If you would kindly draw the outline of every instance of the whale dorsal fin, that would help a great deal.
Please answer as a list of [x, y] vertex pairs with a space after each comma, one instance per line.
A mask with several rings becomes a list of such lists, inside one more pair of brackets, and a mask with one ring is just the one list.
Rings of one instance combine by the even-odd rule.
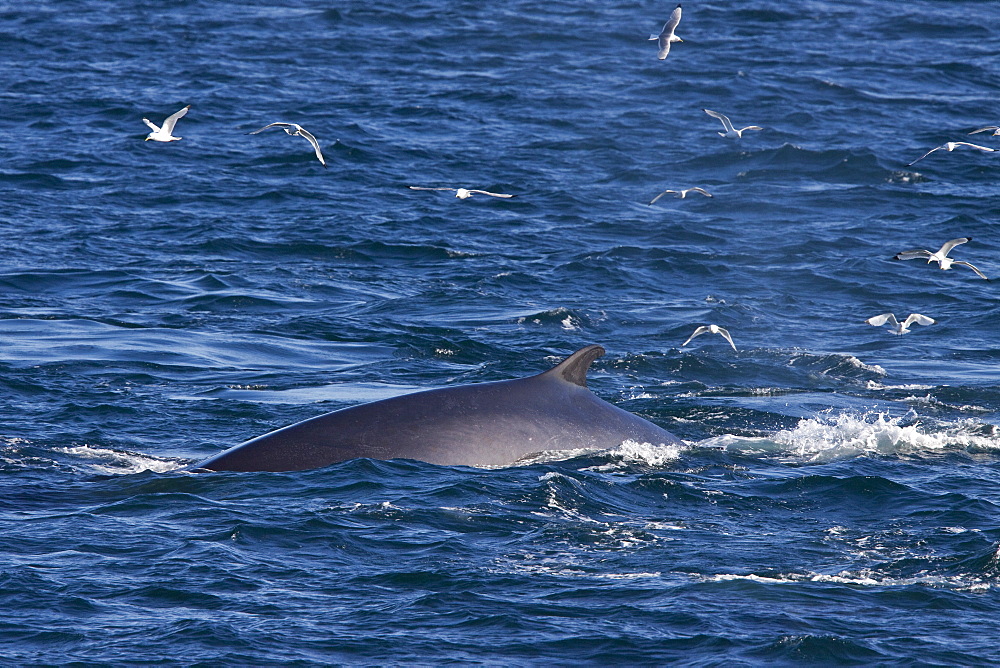
[[591, 364], [597, 359], [605, 354], [605, 350], [602, 346], [594, 344], [579, 349], [556, 366], [540, 375], [553, 375], [558, 378], [581, 387], [587, 388], [587, 372]]

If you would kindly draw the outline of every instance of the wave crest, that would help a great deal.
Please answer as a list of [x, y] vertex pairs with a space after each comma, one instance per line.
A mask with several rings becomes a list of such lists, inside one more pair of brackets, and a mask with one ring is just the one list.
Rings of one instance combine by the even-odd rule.
[[743, 437], [732, 435], [714, 437], [698, 443], [697, 447], [720, 449], [751, 454], [782, 454], [812, 462], [825, 462], [867, 455], [900, 455], [941, 452], [952, 449], [993, 452], [1000, 451], [1000, 439], [994, 429], [984, 429], [982, 424], [972, 421], [938, 424], [937, 429], [926, 427], [915, 421], [913, 413], [900, 417], [890, 417], [883, 413], [869, 413], [861, 416], [847, 413], [829, 417], [804, 418], [793, 428], [778, 431], [768, 437]]

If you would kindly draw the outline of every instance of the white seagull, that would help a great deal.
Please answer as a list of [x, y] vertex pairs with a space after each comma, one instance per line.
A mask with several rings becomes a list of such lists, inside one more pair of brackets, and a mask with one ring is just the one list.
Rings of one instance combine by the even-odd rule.
[[990, 136], [1000, 136], [1000, 126], [988, 126], [975, 130], [969, 133], [970, 135], [988, 131], [992, 131]]
[[440, 191], [452, 191], [456, 192], [456, 197], [462, 199], [466, 199], [470, 197], [474, 194], [481, 194], [501, 198], [513, 198], [515, 195], [499, 193], [495, 193], [483, 190], [462, 188], [440, 187], [430, 187], [408, 186], [409, 189], [417, 190]]
[[703, 334], [708, 333], [719, 334], [725, 338], [735, 351], [737, 350], [729, 332], [725, 329], [714, 324], [711, 324], [706, 326], [699, 326], [682, 345], [682, 347], [687, 345], [694, 338]]
[[729, 118], [723, 114], [707, 109], [702, 109], [705, 113], [720, 120], [724, 126], [725, 132], [718, 132], [719, 135], [726, 138], [733, 138], [738, 139], [742, 137], [742, 133], [748, 130], [763, 130], [762, 127], [754, 125], [748, 126], [738, 130], [734, 128]]
[[673, 194], [677, 198], [685, 198], [689, 192], [697, 192], [709, 198], [714, 196], [702, 188], [698, 187], [686, 188], [688, 189], [678, 190], [668, 189], [659, 194], [652, 200], [648, 203], [651, 205], [667, 194]]
[[671, 14], [668, 20], [664, 25], [660, 34], [651, 34], [649, 38], [650, 41], [654, 40], [658, 42], [658, 59], [663, 60], [668, 56], [672, 42], [684, 42], [681, 38], [677, 37], [674, 33], [681, 19], [682, 11], [681, 4], [678, 4]]
[[941, 269], [946, 270], [950, 269], [952, 265], [959, 265], [968, 267], [984, 280], [989, 280], [987, 276], [969, 262], [955, 260], [947, 256], [953, 248], [959, 245], [971, 241], [971, 237], [965, 237], [950, 240], [943, 245], [938, 251], [933, 253], [927, 250], [920, 249], [900, 252], [895, 255], [893, 259], [902, 260], [909, 260], [927, 258], [927, 263], [938, 262]]
[[257, 134], [267, 129], [274, 127], [281, 128], [290, 136], [299, 136], [304, 138], [310, 143], [314, 150], [316, 157], [324, 167], [327, 167], [326, 163], [317, 140], [312, 134], [299, 125], [294, 123], [274, 122], [247, 134]]
[[961, 146], [966, 146], [977, 149], [984, 152], [994, 152], [998, 150], [996, 149], [966, 142], [946, 142], [945, 144], [933, 148], [920, 157], [906, 165], [911, 166], [934, 152], [938, 150], [944, 149], [950, 152]]
[[164, 121], [162, 127], [158, 126], [150, 121], [146, 117], [142, 118], [143, 122], [152, 130], [147, 136], [144, 141], [153, 140], [153, 141], [164, 142], [179, 141], [182, 137], [173, 136], [172, 133], [177, 121], [187, 113], [190, 108], [190, 104], [182, 109], [167, 117]]
[[888, 323], [890, 326], [887, 331], [897, 335], [901, 335], [909, 333], [909, 327], [913, 324], [917, 324], [927, 326], [935, 324], [935, 320], [926, 316], [915, 313], [910, 314], [903, 322], [898, 322], [893, 313], [887, 313], [867, 318], [866, 323], [873, 326], [881, 326]]

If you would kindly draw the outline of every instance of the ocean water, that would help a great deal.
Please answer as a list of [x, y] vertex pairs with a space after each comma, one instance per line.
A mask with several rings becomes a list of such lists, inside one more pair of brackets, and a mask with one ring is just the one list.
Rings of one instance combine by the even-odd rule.
[[[1000, 154], [962, 148], [906, 164], [943, 142], [968, 140], [1000, 150], [1000, 137], [967, 132], [1000, 122], [1000, 7], [986, 2], [685, 2], [678, 42], [663, 62], [646, 36], [660, 30], [674, 3], [549, 1], [265, 2], [43, 0], [0, 4], [0, 342], [0, 662], [7, 664], [392, 664], [979, 665], [1000, 663], [995, 626], [1000, 604], [1000, 281], [984, 281], [966, 268], [893, 261], [894, 253], [970, 236], [952, 255], [1000, 278]], [[547, 453], [528, 464], [492, 470], [361, 459], [300, 473], [191, 474], [184, 467], [253, 436], [324, 412], [413, 390], [530, 376], [590, 342], [608, 349], [589, 375], [594, 393], [679, 435], [683, 448], [627, 443], [605, 452]], [[897, 337], [864, 321], [884, 312], [926, 314], [937, 323]], [[304, 140], [275, 131], [246, 134], [273, 121], [298, 122], [318, 137], [329, 166], [323, 169]], [[143, 142], [147, 127], [186, 105], [174, 143]], [[508, 200], [408, 190], [406, 185], [480, 188], [517, 195]], [[732, 142], [703, 107], [764, 128]], [[681, 345], [697, 325], [728, 327], [739, 350], [710, 334]], [[649, 203], [663, 189], [701, 186], [714, 194]]]

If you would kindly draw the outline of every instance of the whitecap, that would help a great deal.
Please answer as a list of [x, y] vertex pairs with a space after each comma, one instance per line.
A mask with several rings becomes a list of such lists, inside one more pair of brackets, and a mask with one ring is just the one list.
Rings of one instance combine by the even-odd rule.
[[945, 588], [959, 591], [978, 592], [989, 591], [993, 585], [977, 577], [947, 576], [924, 574], [908, 577], [897, 577], [876, 572], [869, 569], [862, 569], [858, 571], [844, 571], [834, 574], [827, 574], [811, 572], [801, 573], [784, 573], [771, 576], [732, 574], [700, 575], [694, 576], [705, 582], [749, 581], [764, 584], [784, 585], [806, 582], [829, 583], [841, 584], [858, 587], [910, 587], [914, 585], [922, 585], [934, 588]]
[[175, 471], [185, 467], [187, 463], [180, 460], [156, 457], [127, 451], [117, 450], [86, 445], [72, 447], [54, 448], [55, 451], [75, 456], [88, 461], [87, 466], [101, 473], [126, 475], [148, 471], [159, 473]]
[[877, 364], [866, 364], [856, 357], [852, 356], [847, 356], [846, 361], [857, 368], [883, 376], [887, 376], [888, 372], [882, 367]]
[[860, 415], [844, 414], [801, 419], [795, 427], [776, 432], [768, 436], [748, 437], [726, 434], [710, 438], [693, 444], [693, 448], [720, 449], [744, 454], [781, 455], [794, 457], [797, 461], [825, 462], [873, 454], [890, 455], [943, 452], [948, 449], [959, 448], [992, 451], [1000, 450], [1000, 437], [982, 435], [982, 424], [969, 420], [964, 420], [954, 423], [935, 423], [934, 430], [914, 422], [916, 416], [911, 412], [906, 417], [892, 418], [883, 413]]

